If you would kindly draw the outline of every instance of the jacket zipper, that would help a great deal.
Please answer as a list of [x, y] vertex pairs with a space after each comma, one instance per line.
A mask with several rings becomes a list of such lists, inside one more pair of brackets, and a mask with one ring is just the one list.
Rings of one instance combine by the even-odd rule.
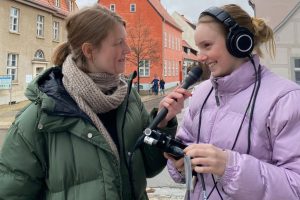
[[218, 79], [216, 78], [214, 79], [213, 79], [215, 87], [214, 86], [215, 90], [215, 97], [216, 103], [219, 108], [220, 105], [220, 99], [218, 87], [218, 81], [217, 83]]

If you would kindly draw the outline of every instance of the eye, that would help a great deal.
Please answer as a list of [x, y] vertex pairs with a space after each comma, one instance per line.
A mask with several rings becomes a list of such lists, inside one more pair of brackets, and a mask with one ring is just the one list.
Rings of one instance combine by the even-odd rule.
[[208, 48], [212, 45], [209, 43], [204, 43], [203, 46], [204, 48]]
[[123, 45], [124, 41], [122, 40], [117, 41], [114, 45], [114, 46]]

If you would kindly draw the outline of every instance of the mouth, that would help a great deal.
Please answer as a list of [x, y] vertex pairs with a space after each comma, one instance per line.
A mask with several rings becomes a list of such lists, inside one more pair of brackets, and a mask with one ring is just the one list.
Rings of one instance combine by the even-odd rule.
[[214, 68], [214, 66], [218, 63], [215, 61], [213, 62], [208, 62], [210, 63], [207, 62], [206, 64], [209, 68], [211, 72]]

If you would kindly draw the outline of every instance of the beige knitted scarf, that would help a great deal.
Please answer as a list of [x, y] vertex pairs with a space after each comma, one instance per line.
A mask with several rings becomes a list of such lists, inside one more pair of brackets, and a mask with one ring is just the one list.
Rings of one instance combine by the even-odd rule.
[[123, 102], [127, 92], [127, 83], [121, 79], [119, 75], [113, 75], [106, 73], [85, 73], [77, 67], [74, 60], [70, 54], [66, 59], [63, 64], [62, 70], [63, 76], [63, 83], [67, 91], [70, 95], [75, 101], [78, 105], [81, 110], [88, 115], [96, 127], [99, 131], [104, 137], [110, 146], [113, 152], [119, 161], [119, 156], [117, 148], [110, 135], [105, 127], [97, 115], [97, 114], [109, 112], [111, 110], [115, 109]]

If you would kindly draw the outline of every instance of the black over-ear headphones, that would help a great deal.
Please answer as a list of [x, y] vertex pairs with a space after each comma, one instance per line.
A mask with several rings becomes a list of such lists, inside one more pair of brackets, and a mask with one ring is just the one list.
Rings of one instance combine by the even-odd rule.
[[249, 57], [252, 51], [254, 46], [254, 42], [253, 35], [247, 28], [243, 27], [240, 26], [228, 13], [222, 9], [218, 7], [211, 7], [201, 13], [201, 15], [208, 15], [214, 18], [223, 24], [228, 30], [229, 31], [227, 35], [226, 41], [226, 45], [229, 52], [234, 56], [240, 58]]

